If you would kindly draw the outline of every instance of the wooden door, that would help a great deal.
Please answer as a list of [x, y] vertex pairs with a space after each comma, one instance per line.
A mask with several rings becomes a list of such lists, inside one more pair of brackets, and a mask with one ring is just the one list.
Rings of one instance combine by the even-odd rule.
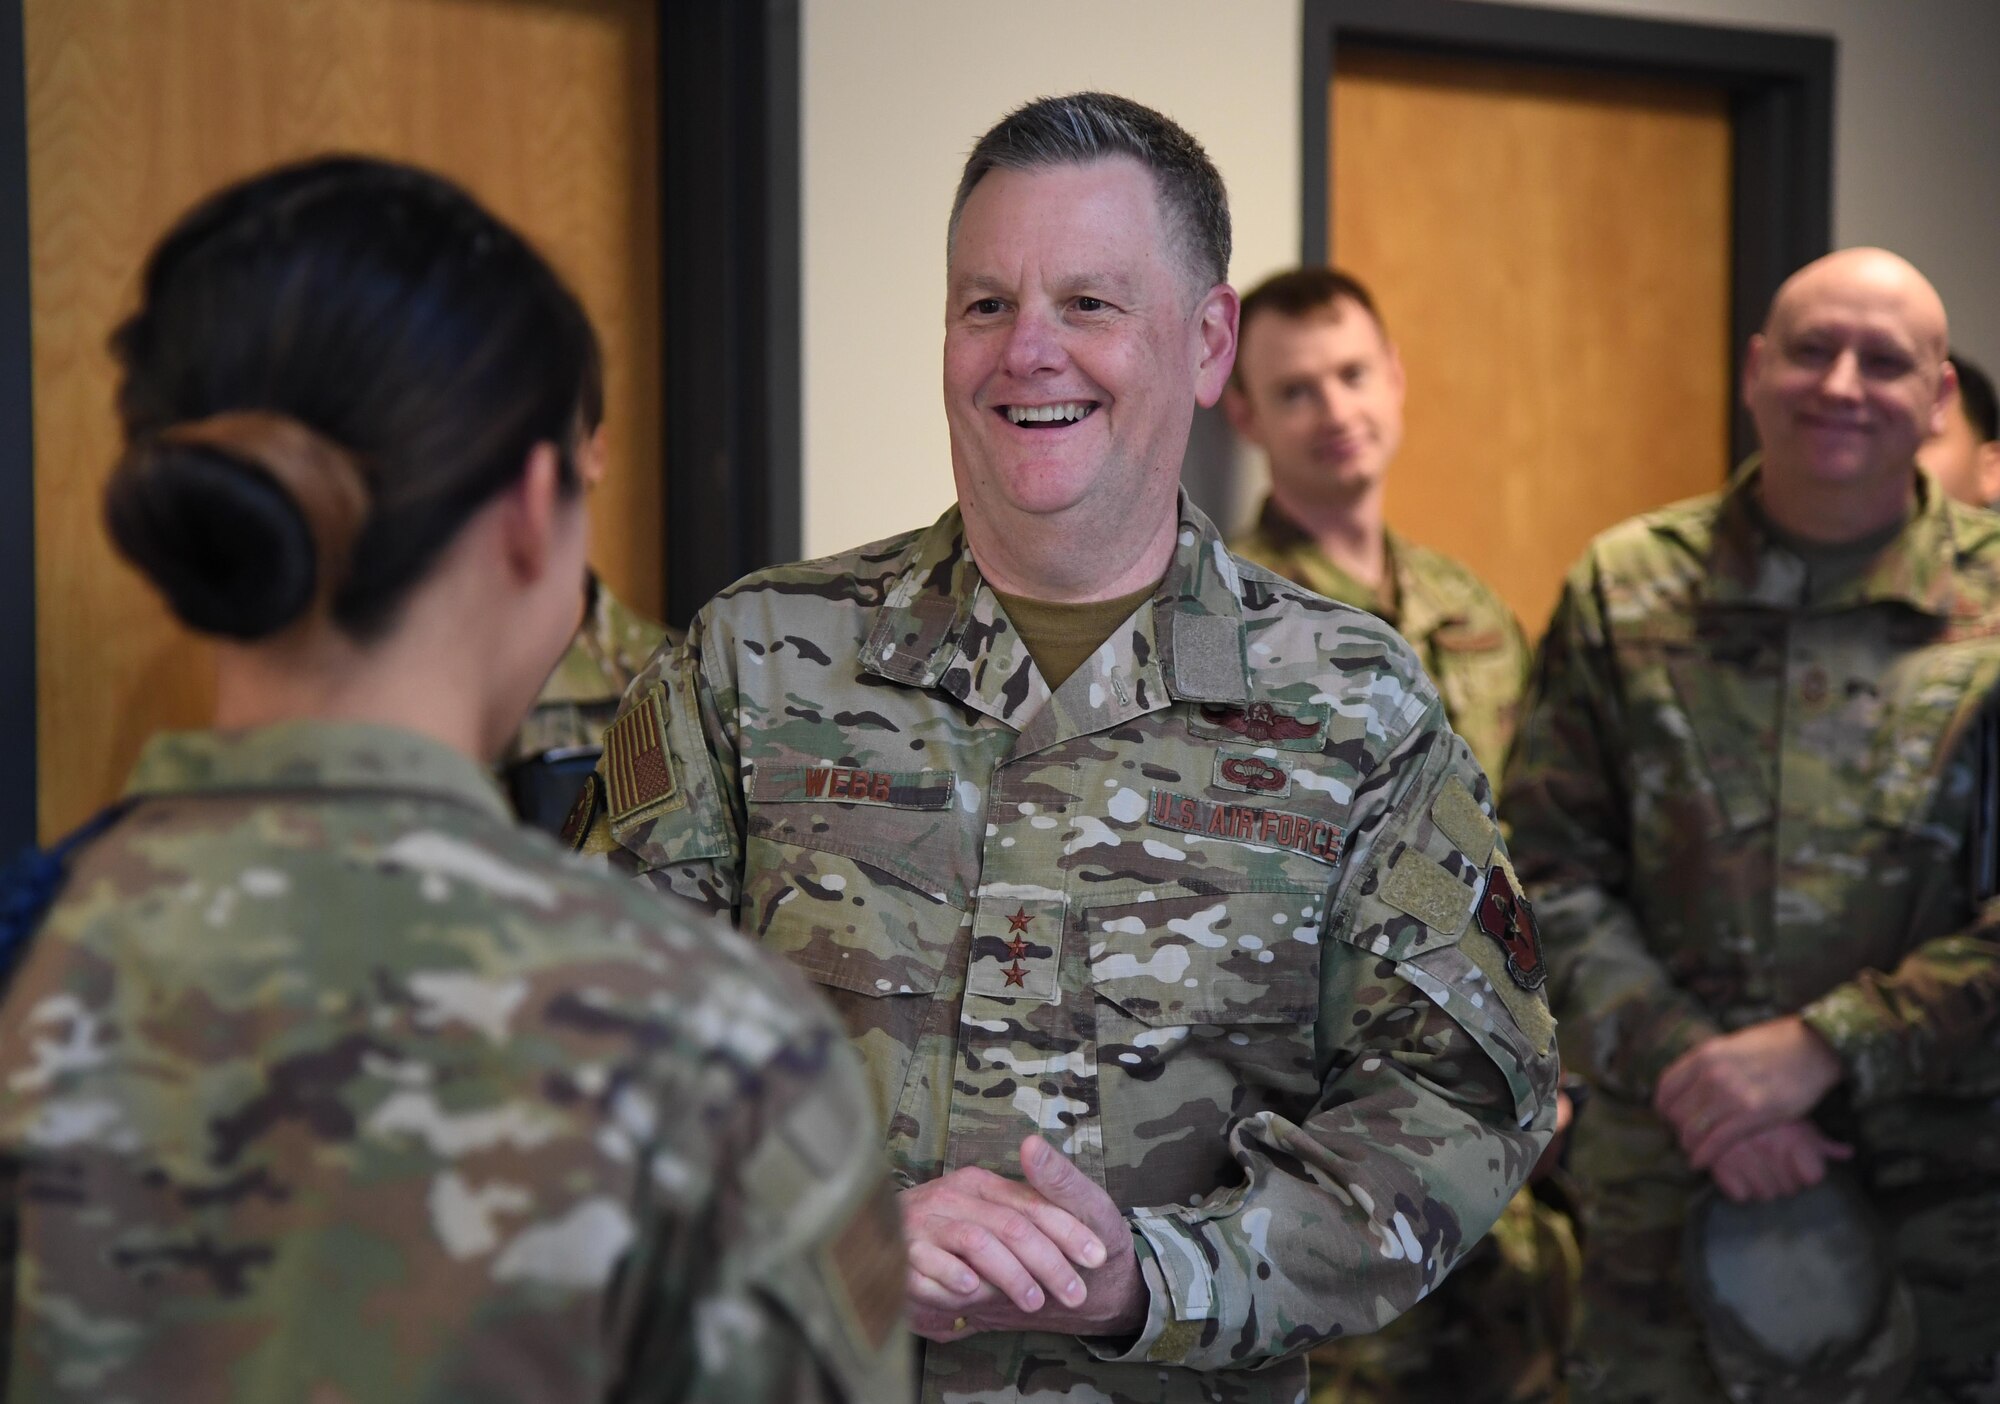
[[1639, 511], [1719, 487], [1729, 466], [1731, 135], [1726, 94], [1702, 86], [1487, 62], [1391, 54], [1342, 45], [1331, 90], [1331, 222], [1334, 261], [1371, 286], [1404, 360], [1408, 381], [1405, 440], [1387, 485], [1386, 510], [1395, 529], [1466, 561], [1511, 603], [1532, 638], [1542, 633], [1566, 571], [1595, 533]]
[[537, 243], [577, 290], [605, 341], [611, 474], [593, 501], [594, 559], [613, 590], [652, 614], [663, 603], [656, 45], [654, 0], [25, 0], [34, 374], [39, 819], [44, 838], [64, 831], [116, 793], [143, 738], [156, 728], [202, 725], [213, 695], [210, 661], [109, 549], [99, 523], [99, 491], [117, 449], [106, 334], [134, 302], [139, 262], [167, 224], [214, 186], [276, 161], [332, 149], [384, 154], [430, 166], [458, 180]]

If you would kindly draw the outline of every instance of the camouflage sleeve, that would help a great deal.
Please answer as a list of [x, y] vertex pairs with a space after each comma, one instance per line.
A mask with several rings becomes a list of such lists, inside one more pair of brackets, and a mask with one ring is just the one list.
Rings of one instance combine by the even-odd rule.
[[1563, 1023], [1562, 1053], [1568, 1066], [1613, 1094], [1648, 1101], [1658, 1076], [1681, 1053], [1719, 1032], [1694, 997], [1680, 987], [1648, 947], [1639, 920], [1624, 895], [1631, 869], [1632, 826], [1624, 776], [1616, 758], [1626, 754], [1614, 658], [1586, 563], [1568, 580], [1541, 647], [1501, 789], [1510, 852], [1534, 901], [1551, 968], [1550, 998]]
[[[1914, 1094], [1948, 1094], [1963, 1090], [1969, 1063], [1980, 1057], [1987, 1071], [2000, 1057], [1994, 1046], [2000, 1018], [2000, 898], [1988, 903], [1973, 931], [1932, 940], [1914, 949], [1890, 973], [1866, 969], [1805, 1007], [1802, 1019], [1831, 1045], [1843, 1065], [1853, 1102], [1863, 1107]], [[1990, 1076], [1968, 1079], [1989, 1097], [1995, 1089]]]
[[[628, 688], [599, 764], [605, 813], [593, 823], [594, 835], [583, 846], [607, 852], [612, 868], [713, 911], [734, 916], [740, 897], [744, 805], [737, 774], [733, 713], [717, 699], [735, 694], [726, 676], [719, 687], [711, 678], [711, 664], [725, 672], [729, 664], [726, 642], [712, 651], [705, 618], [699, 618], [681, 644], [661, 650]], [[646, 754], [656, 744], [664, 760], [664, 783], [656, 779], [652, 790], [623, 788], [631, 769], [624, 766], [626, 756]]]
[[[718, 1148], [699, 1228], [686, 1240], [665, 1245], [633, 1273], [647, 1282], [624, 1304], [636, 1339], [620, 1400], [711, 1404], [871, 1404], [914, 1397], [914, 1346], [902, 1319], [905, 1253], [895, 1199], [879, 1154], [879, 1134], [860, 1063], [830, 1020], [816, 1020], [812, 1036], [794, 1039], [721, 1099], [688, 1097], [683, 1106], [707, 1105], [705, 1133]], [[701, 1169], [663, 1149], [655, 1158], [654, 1175], [669, 1196]]]
[[1091, 1347], [1105, 1358], [1219, 1369], [1269, 1364], [1335, 1335], [1375, 1331], [1433, 1289], [1489, 1227], [1529, 1172], [1552, 1133], [1558, 1066], [1531, 926], [1485, 925], [1494, 912], [1511, 912], [1512, 876], [1491, 815], [1486, 780], [1434, 701], [1355, 798], [1355, 837], [1330, 905], [1322, 951], [1315, 1047], [1321, 1094], [1301, 1124], [1267, 1110], [1232, 1122], [1227, 1137], [1243, 1181], [1192, 1205], [1164, 1205], [1128, 1211], [1150, 1295], [1147, 1320], [1136, 1341]]

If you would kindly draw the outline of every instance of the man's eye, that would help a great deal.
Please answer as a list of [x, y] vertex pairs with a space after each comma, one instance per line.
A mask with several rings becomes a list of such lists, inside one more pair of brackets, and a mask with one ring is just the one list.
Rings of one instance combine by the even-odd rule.
[[986, 316], [996, 315], [1004, 310], [1004, 303], [998, 298], [983, 298], [975, 302], [970, 309], [974, 314]]
[[1913, 367], [1909, 361], [1899, 356], [1874, 354], [1862, 357], [1863, 373], [1874, 379], [1894, 379], [1908, 373]]
[[1105, 310], [1109, 305], [1103, 301], [1089, 296], [1083, 296], [1076, 299], [1075, 306], [1079, 311], [1090, 312]]
[[1801, 364], [1818, 365], [1830, 362], [1834, 354], [1831, 347], [1824, 343], [1808, 342], [1793, 344], [1790, 353], [1791, 359]]

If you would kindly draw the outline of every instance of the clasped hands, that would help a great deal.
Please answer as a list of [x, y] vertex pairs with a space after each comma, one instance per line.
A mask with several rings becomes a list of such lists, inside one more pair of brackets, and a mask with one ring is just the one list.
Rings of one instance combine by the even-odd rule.
[[1820, 1182], [1827, 1161], [1850, 1159], [1853, 1148], [1824, 1135], [1807, 1117], [1820, 1100], [1842, 1079], [1842, 1067], [1829, 1045], [1797, 1016], [1785, 1016], [1707, 1040], [1676, 1059], [1662, 1074], [1655, 1088], [1654, 1109], [1671, 1125], [1692, 1167], [1708, 1171], [1723, 1193], [1735, 1201], [1777, 1199]]
[[1026, 1330], [1085, 1335], [1125, 1335], [1144, 1324], [1147, 1295], [1125, 1218], [1106, 1192], [1041, 1137], [1030, 1135], [1018, 1151], [1025, 1181], [1017, 1181], [978, 1167], [964, 1167], [901, 1192], [898, 1197], [909, 1255], [906, 1289], [911, 1325], [919, 1336], [945, 1342], [988, 1330]]

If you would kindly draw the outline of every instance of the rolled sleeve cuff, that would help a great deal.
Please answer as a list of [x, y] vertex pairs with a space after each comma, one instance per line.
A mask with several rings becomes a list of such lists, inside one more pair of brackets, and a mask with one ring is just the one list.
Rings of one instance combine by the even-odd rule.
[[1857, 1107], [1871, 1104], [1897, 1092], [1895, 1072], [1902, 1064], [1899, 1032], [1863, 989], [1852, 983], [1838, 986], [1799, 1011], [1802, 1022], [1828, 1043], [1844, 1069], [1851, 1100]]
[[1204, 1333], [1202, 1324], [1216, 1316], [1215, 1282], [1204, 1251], [1179, 1223], [1136, 1208], [1128, 1218], [1142, 1277], [1149, 1293], [1145, 1322], [1135, 1338], [1082, 1340], [1094, 1356], [1109, 1363], [1150, 1363], [1190, 1365]]

